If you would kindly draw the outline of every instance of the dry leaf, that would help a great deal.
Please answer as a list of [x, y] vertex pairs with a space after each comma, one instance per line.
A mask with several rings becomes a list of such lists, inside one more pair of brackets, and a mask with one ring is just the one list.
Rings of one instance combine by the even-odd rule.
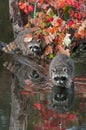
[[45, 51], [45, 55], [48, 55], [53, 53], [53, 51], [52, 46], [48, 46]]
[[70, 56], [70, 50], [68, 49], [65, 50], [64, 47], [58, 45], [57, 47], [58, 49], [57, 53], [64, 54], [68, 56]]
[[32, 41], [32, 34], [26, 34], [24, 38], [24, 42], [27, 43]]

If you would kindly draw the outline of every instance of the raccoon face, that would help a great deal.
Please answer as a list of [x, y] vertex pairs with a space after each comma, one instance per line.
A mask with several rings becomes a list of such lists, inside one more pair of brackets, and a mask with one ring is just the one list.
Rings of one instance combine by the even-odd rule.
[[28, 48], [31, 54], [35, 55], [33, 56], [41, 55], [42, 50], [41, 47], [40, 43], [36, 42], [38, 43], [34, 42], [36, 43], [33, 42], [31, 43], [29, 43]]
[[62, 111], [66, 111], [70, 110], [73, 106], [74, 100], [74, 94], [75, 96], [74, 91], [74, 85], [73, 82], [70, 89], [68, 89], [64, 87], [60, 88], [62, 87], [58, 87], [54, 86], [52, 90], [51, 97], [52, 95], [51, 101], [53, 105], [54, 109], [55, 107], [58, 112], [62, 110]]
[[54, 85], [61, 87], [63, 87], [70, 88], [71, 86], [72, 81], [74, 74], [74, 66], [73, 62], [70, 57], [67, 57], [69, 56], [62, 54], [58, 54], [60, 55], [56, 55], [51, 62], [49, 67], [49, 71], [50, 77]]
[[67, 68], [68, 67], [63, 67], [59, 68], [52, 68], [51, 71], [51, 79], [54, 84], [55, 85], [60, 87], [64, 87], [65, 86], [68, 79]]

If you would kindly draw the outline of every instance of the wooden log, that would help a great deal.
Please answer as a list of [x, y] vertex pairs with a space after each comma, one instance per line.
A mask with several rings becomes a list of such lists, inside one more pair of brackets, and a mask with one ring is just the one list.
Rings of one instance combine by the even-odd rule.
[[9, 10], [10, 20], [12, 24], [14, 36], [14, 39], [16, 37], [18, 33], [21, 29], [21, 27], [23, 27], [26, 23], [27, 25], [28, 20], [28, 16], [27, 15], [23, 13], [24, 12], [20, 10], [18, 6], [19, 0], [9, 0]]

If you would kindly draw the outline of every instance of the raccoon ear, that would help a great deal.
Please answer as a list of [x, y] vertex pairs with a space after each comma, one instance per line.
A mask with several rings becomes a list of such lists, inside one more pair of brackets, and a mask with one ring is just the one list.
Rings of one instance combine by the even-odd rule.
[[67, 72], [67, 67], [63, 67], [63, 71], [66, 72]]

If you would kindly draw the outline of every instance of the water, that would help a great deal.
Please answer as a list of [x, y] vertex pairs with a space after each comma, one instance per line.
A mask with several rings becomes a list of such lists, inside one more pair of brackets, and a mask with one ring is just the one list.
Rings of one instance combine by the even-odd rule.
[[0, 130], [5, 130], [9, 129], [9, 124], [10, 110], [10, 105], [11, 99], [10, 94], [11, 96], [10, 90], [10, 86], [11, 80], [9, 80], [10, 78], [11, 77], [9, 72], [1, 66], [1, 63], [0, 66]]
[[[21, 57], [17, 57], [17, 61], [15, 61], [14, 57], [9, 55], [2, 54], [2, 56], [0, 53], [0, 130], [86, 130], [86, 62], [81, 62], [81, 60], [80, 59], [77, 63], [75, 59], [75, 81], [74, 79], [75, 85], [75, 90], [74, 92], [72, 88], [69, 92], [67, 89], [62, 90], [54, 88], [54, 86], [52, 89], [52, 83], [49, 78], [48, 71], [48, 66], [42, 62], [41, 65], [34, 60], [29, 59], [29, 62], [28, 60]], [[9, 21], [8, 2], [8, 0], [0, 0], [0, 41], [9, 42], [13, 39], [12, 29], [11, 25]], [[58, 96], [60, 92], [60, 96], [63, 95], [63, 100], [56, 99], [56, 95], [58, 94]], [[53, 99], [55, 98], [56, 100]]]
[[[38, 63], [34, 60], [25, 58], [26, 57], [16, 57], [16, 61], [13, 56], [7, 55], [3, 55], [2, 59], [0, 63], [1, 68], [0, 73], [0, 88], [1, 92], [0, 97], [0, 130], [61, 130], [85, 130], [86, 128], [86, 78], [86, 74], [85, 63], [77, 63], [75, 64], [76, 68], [75, 85], [75, 91], [71, 90], [67, 91], [67, 89], [62, 90], [54, 88], [54, 86], [52, 89], [52, 84], [48, 76], [48, 69], [47, 65], [42, 63], [42, 65]], [[60, 93], [62, 96], [63, 94], [63, 99], [56, 99], [55, 96]], [[74, 97], [75, 94], [75, 99]]]

